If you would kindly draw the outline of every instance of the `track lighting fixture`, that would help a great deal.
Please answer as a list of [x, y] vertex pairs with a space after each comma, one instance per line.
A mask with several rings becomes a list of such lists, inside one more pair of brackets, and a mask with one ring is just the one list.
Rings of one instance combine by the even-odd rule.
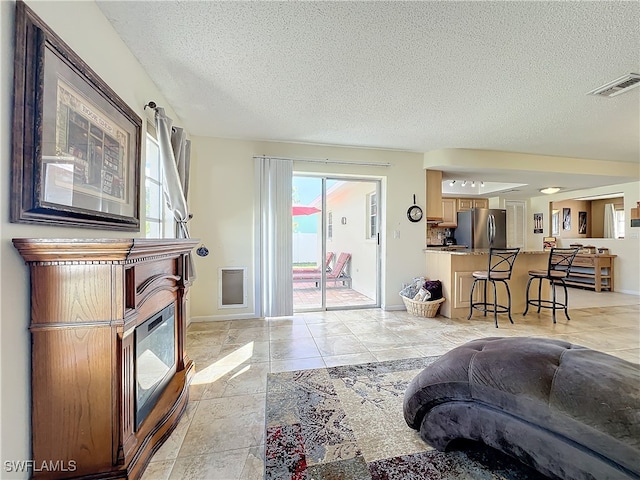
[[467, 183], [467, 182], [465, 179], [462, 183], [462, 187], [465, 187]]
[[456, 182], [456, 180], [452, 180], [449, 182], [449, 186], [453, 186]]

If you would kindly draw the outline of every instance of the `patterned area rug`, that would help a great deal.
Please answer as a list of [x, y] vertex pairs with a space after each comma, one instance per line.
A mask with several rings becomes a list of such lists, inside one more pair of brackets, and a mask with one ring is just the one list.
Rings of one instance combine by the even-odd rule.
[[267, 388], [265, 468], [265, 479], [270, 480], [340, 480], [419, 480], [461, 479], [538, 480], [545, 477], [503, 454], [477, 445], [465, 445], [463, 450], [444, 453], [435, 450], [419, 438], [419, 433], [408, 427], [403, 418], [402, 405], [404, 393], [410, 381], [426, 366], [438, 357], [426, 357], [385, 362], [269, 374]]

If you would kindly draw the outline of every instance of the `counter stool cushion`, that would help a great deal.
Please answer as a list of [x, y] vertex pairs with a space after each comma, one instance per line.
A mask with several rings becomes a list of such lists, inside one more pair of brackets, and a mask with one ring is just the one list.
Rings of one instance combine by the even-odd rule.
[[486, 271], [475, 271], [471, 274], [474, 278], [483, 279], [490, 279], [488, 278], [499, 280], [505, 280], [510, 278], [510, 272], [493, 272], [490, 274]]
[[532, 270], [528, 271], [529, 276], [542, 277], [551, 277], [559, 279], [568, 277], [567, 271], [561, 271], [553, 270], [549, 272], [545, 270]]

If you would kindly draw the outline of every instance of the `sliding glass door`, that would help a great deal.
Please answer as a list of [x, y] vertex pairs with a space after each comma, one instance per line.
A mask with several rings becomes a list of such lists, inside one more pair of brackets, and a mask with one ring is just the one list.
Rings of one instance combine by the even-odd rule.
[[292, 196], [293, 202], [293, 279], [294, 311], [379, 307], [380, 285], [380, 253], [379, 236], [380, 214], [380, 182], [376, 180], [344, 178], [325, 176], [310, 176], [294, 175]]

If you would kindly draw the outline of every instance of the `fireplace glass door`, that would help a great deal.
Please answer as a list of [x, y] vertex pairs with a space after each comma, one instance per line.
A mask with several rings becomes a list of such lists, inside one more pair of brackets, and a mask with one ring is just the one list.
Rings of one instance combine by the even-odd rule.
[[167, 307], [137, 327], [135, 332], [136, 340], [136, 356], [135, 367], [136, 389], [136, 428], [139, 427], [153, 407], [158, 398], [176, 370], [174, 304]]

